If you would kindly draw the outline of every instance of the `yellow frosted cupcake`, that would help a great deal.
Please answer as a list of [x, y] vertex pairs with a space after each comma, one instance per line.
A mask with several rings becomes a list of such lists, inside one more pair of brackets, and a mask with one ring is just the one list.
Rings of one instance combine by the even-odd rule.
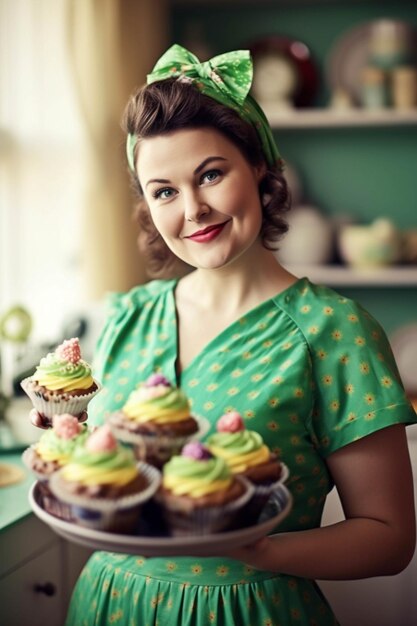
[[55, 351], [42, 358], [33, 375], [20, 382], [22, 387], [32, 401], [34, 407], [42, 417], [44, 426], [51, 426], [53, 415], [67, 413], [80, 417], [86, 409], [88, 404], [101, 388], [99, 382], [93, 378], [90, 365], [81, 358], [81, 352], [78, 338], [73, 338], [65, 341], [57, 347]]

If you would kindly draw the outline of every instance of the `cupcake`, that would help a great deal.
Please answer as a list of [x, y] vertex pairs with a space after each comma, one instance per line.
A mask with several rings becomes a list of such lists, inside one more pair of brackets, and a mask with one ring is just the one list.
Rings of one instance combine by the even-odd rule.
[[80, 418], [86, 409], [89, 402], [100, 389], [99, 383], [93, 379], [91, 367], [81, 357], [81, 352], [78, 338], [73, 338], [65, 341], [57, 347], [55, 351], [42, 358], [33, 375], [23, 380], [20, 384], [31, 400], [36, 411], [41, 415], [44, 426], [52, 426], [52, 415], [67, 413], [74, 415]]
[[198, 420], [190, 414], [190, 404], [185, 394], [180, 388], [172, 386], [170, 382], [163, 376], [159, 374], [153, 374], [147, 380], [131, 393], [121, 410], [109, 417], [109, 423], [117, 439], [124, 443], [132, 444], [137, 457], [159, 468], [174, 455], [179, 453], [184, 445], [191, 439], [202, 436], [205, 425], [204, 420]]
[[252, 515], [257, 517], [273, 491], [287, 478], [287, 470], [276, 455], [266, 446], [260, 434], [255, 431], [247, 430], [241, 415], [237, 412], [228, 412], [217, 421], [217, 432], [208, 438], [207, 445], [212, 454], [221, 458], [225, 461], [233, 474], [243, 476], [251, 482], [255, 488], [254, 496], [251, 502]]
[[79, 423], [77, 417], [67, 414], [53, 416], [52, 422], [53, 426], [44, 432], [37, 443], [32, 445], [24, 451], [22, 458], [25, 465], [29, 468], [39, 481], [38, 487], [41, 495], [43, 508], [48, 512], [59, 518], [71, 521], [71, 513], [68, 507], [55, 498], [49, 488], [49, 479], [51, 475], [65, 465], [70, 459], [76, 447], [84, 442], [88, 435], [87, 427]]
[[69, 414], [53, 415], [52, 422], [52, 427], [44, 432], [37, 443], [31, 445], [23, 454], [23, 459], [27, 467], [34, 473], [38, 480], [44, 481], [49, 479], [52, 473], [58, 470], [69, 461], [76, 447], [84, 442], [88, 435], [87, 427], [79, 422], [75, 416]]
[[154, 495], [160, 484], [160, 473], [154, 468], [144, 463], [138, 463], [135, 459], [132, 451], [117, 442], [108, 425], [97, 428], [88, 438], [83, 445], [76, 448], [69, 462], [61, 469], [51, 476], [50, 487], [56, 498], [70, 506], [74, 522], [80, 525], [95, 529], [113, 532], [133, 532], [139, 520], [141, 506]]
[[168, 527], [172, 535], [201, 535], [223, 531], [238, 527], [240, 512], [253, 495], [253, 487], [246, 479], [233, 475], [223, 460], [212, 455], [208, 448], [199, 442], [189, 442], [183, 449], [181, 455], [175, 455], [164, 466], [161, 486], [156, 496], [156, 500], [160, 505]]

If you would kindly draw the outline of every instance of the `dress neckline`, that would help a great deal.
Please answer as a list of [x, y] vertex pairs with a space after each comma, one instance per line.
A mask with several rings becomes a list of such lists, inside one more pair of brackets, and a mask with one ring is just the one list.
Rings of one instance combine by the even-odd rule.
[[179, 345], [179, 335], [178, 312], [176, 304], [175, 292], [179, 279], [173, 280], [169, 293], [172, 313], [175, 320], [175, 336], [174, 353], [175, 355], [174, 368], [177, 386], [180, 386], [183, 379], [188, 372], [204, 355], [208, 351], [236, 326], [240, 324], [241, 320], [252, 316], [263, 308], [271, 303], [279, 304], [279, 301], [289, 299], [291, 292], [298, 288], [302, 284], [308, 282], [308, 277], [297, 278], [291, 285], [290, 285], [273, 296], [266, 299], [253, 307], [237, 319], [229, 324], [214, 337], [207, 342], [204, 346], [191, 360], [182, 370], [178, 370]]

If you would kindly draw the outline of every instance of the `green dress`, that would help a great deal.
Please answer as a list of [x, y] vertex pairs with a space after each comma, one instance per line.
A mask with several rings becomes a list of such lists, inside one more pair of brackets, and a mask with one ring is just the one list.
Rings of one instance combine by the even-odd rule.
[[[212, 432], [219, 417], [227, 411], [236, 410], [244, 417], [247, 428], [257, 430], [291, 470], [288, 485], [294, 499], [294, 507], [278, 531], [296, 531], [319, 527], [326, 496], [333, 484], [325, 462], [328, 455], [355, 440], [395, 423], [412, 423], [417, 419], [404, 393], [388, 342], [380, 326], [361, 306], [330, 289], [314, 285], [304, 277], [284, 291], [254, 308], [212, 340], [182, 373], [180, 381], [176, 380], [177, 339], [175, 297], [176, 281], [154, 281], [112, 298], [112, 309], [98, 342], [95, 375], [105, 386], [89, 406], [90, 423], [101, 423], [107, 415], [123, 405], [132, 389], [156, 370], [180, 384], [189, 396], [194, 413], [206, 416], [212, 423]], [[96, 552], [86, 565], [75, 588], [66, 626], [121, 624], [147, 626], [170, 624], [196, 626], [222, 626], [335, 625], [337, 621], [315, 582], [307, 579], [256, 570], [241, 562], [225, 558], [143, 558], [139, 556]]]

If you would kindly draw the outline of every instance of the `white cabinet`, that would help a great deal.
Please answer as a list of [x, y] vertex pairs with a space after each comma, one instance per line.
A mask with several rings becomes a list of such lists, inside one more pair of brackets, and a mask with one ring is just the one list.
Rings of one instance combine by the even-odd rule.
[[0, 623], [5, 626], [63, 626], [68, 604], [72, 590], [81, 568], [91, 552], [64, 541], [33, 516], [29, 515], [9, 528], [0, 533]]

